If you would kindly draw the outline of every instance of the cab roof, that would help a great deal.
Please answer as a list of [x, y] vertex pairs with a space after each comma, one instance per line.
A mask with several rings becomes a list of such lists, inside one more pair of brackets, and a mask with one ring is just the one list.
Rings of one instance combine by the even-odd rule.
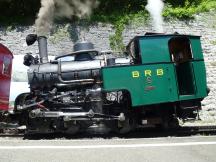
[[157, 33], [146, 32], [148, 33], [144, 33], [146, 34], [141, 36], [136, 36], [132, 39], [130, 41], [128, 44], [129, 44], [135, 40], [142, 38], [147, 38], [158, 37], [156, 38], [161, 37], [161, 38], [165, 37], [163, 38], [168, 37], [184, 37], [195, 38], [199, 38], [202, 36], [192, 35], [188, 35], [176, 33], [172, 34]]

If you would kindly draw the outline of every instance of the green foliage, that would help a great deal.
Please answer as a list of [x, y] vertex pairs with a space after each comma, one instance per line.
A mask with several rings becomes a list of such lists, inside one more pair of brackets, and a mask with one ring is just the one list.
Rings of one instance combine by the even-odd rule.
[[[1, 25], [6, 24], [34, 23], [37, 13], [40, 7], [40, 0], [33, 0], [29, 1], [25, 0], [0, 0], [0, 11], [1, 9], [0, 19]], [[100, 4], [98, 8], [94, 12], [91, 19], [92, 20], [103, 22], [116, 22], [117, 19], [122, 19], [126, 15], [133, 13], [137, 13], [144, 10], [147, 2], [147, 0], [120, 0], [116, 1], [110, 0], [98, 0]], [[211, 10], [216, 8], [216, 0], [179, 0], [181, 1], [165, 0], [166, 8], [164, 12], [164, 16], [170, 18], [193, 18], [194, 14]]]
[[141, 19], [145, 21], [146, 20], [148, 15], [146, 11], [142, 10], [144, 11], [140, 11], [137, 13], [133, 13], [125, 15], [124, 15], [120, 17], [114, 21], [113, 21], [115, 32], [115, 34], [114, 35], [110, 35], [109, 39], [110, 43], [110, 46], [112, 50], [116, 51], [120, 51], [120, 52], [125, 50], [125, 47], [123, 41], [122, 34], [124, 30], [126, 25], [131, 21], [138, 24]]
[[52, 32], [50, 37], [49, 38], [50, 41], [54, 44], [55, 44], [59, 42], [65, 38], [69, 37], [70, 35], [68, 31], [69, 25], [68, 23], [67, 25], [63, 26], [57, 26]]
[[206, 12], [213, 9], [215, 10], [216, 8], [216, 1], [212, 0], [203, 0], [193, 1], [185, 0], [184, 5], [182, 6], [173, 7], [172, 5], [168, 4], [166, 6], [163, 15], [164, 17], [169, 18], [187, 19], [191, 19], [195, 17], [193, 16], [198, 13], [205, 12]]
[[20, 24], [24, 24], [22, 23], [28, 24], [32, 24], [40, 7], [40, 1], [38, 0], [29, 0], [31, 1], [23, 0], [0, 0], [0, 12], [1, 10], [0, 19], [0, 25], [6, 25], [11, 24], [9, 25]]
[[124, 51], [124, 47], [122, 35], [126, 25], [132, 20], [137, 21], [135, 20], [141, 17], [142, 17], [146, 18], [147, 13], [144, 9], [146, 4], [146, 1], [140, 0], [121, 0], [117, 1], [105, 0], [99, 0], [100, 2], [100, 6], [96, 9], [94, 13], [91, 17], [91, 22], [100, 22], [113, 24], [113, 25], [115, 32], [114, 34], [109, 36], [110, 46], [112, 50], [117, 51]]
[[[145, 21], [148, 16], [148, 14], [145, 8], [148, 0], [116, 0], [118, 1], [110, 0], [98, 0], [100, 4], [94, 12], [91, 17], [89, 21], [91, 23], [100, 22], [113, 24], [115, 30], [115, 34], [109, 37], [111, 49], [115, 50], [120, 51], [124, 50], [124, 46], [123, 41], [122, 34], [125, 27], [130, 21], [133, 21], [133, 24], [137, 22], [141, 19]], [[0, 25], [5, 25], [28, 24], [33, 24], [40, 7], [40, 0], [29, 0], [31, 1], [23, 0], [0, 0], [0, 8], [1, 12], [0, 17]], [[208, 11], [216, 8], [216, 0], [182, 0], [178, 1], [170, 0], [166, 0], [165, 9], [163, 15], [166, 18], [171, 19], [175, 18], [182, 19], [193, 19], [195, 14]], [[53, 34], [52, 41], [57, 42], [63, 37], [67, 34], [64, 29], [58, 29], [57, 34]], [[59, 22], [69, 22], [67, 20], [63, 20]]]
[[120, 22], [116, 22], [115, 26], [114, 24], [115, 29], [115, 33], [114, 35], [110, 35], [109, 37], [110, 45], [111, 49], [115, 51], [122, 51], [124, 50], [124, 46], [123, 42], [122, 33], [125, 27], [125, 22], [119, 21]]
[[186, 5], [184, 4], [191, 5], [198, 5], [204, 0], [176, 0], [178, 1], [172, 0], [166, 0], [166, 3], [170, 4], [172, 7], [183, 7]]
[[[121, 51], [124, 50], [124, 46], [123, 41], [122, 34], [125, 27], [129, 22], [129, 21], [133, 20], [133, 23], [137, 21], [134, 20], [139, 20], [142, 16], [145, 20], [148, 16], [148, 14], [145, 8], [147, 0], [143, 1], [137, 0], [124, 0], [114, 1], [104, 0], [100, 0], [101, 4], [99, 7], [91, 17], [91, 21], [96, 22], [102, 22], [114, 24], [115, 34], [110, 36], [109, 41], [110, 39], [110, 46], [113, 50], [117, 51]], [[174, 19], [172, 18], [183, 19], [193, 19], [195, 14], [203, 12], [206, 12], [212, 9], [216, 9], [216, 1], [214, 0], [182, 0], [180, 1], [166, 0], [165, 8], [163, 14], [164, 17], [168, 19]]]

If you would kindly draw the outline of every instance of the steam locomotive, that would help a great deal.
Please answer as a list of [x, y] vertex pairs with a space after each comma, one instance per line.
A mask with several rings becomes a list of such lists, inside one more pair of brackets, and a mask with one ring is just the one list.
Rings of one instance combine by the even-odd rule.
[[172, 34], [159, 34], [147, 33], [146, 35], [138, 36], [131, 40], [127, 46], [124, 58], [115, 57], [111, 52], [100, 52], [94, 49], [94, 45], [89, 42], [79, 42], [74, 45], [74, 51], [68, 54], [57, 56], [54, 60], [48, 61], [47, 44], [47, 37], [31, 34], [26, 37], [27, 44], [30, 45], [38, 41], [39, 51], [39, 58], [28, 54], [24, 57], [24, 65], [29, 66], [28, 73], [28, 81], [30, 88], [30, 93], [25, 93], [21, 94], [16, 98], [14, 108], [14, 114], [19, 121], [19, 125], [26, 125], [28, 133], [44, 133], [61, 132], [71, 134], [86, 130], [101, 133], [106, 133], [112, 131], [120, 133], [126, 133], [140, 126], [159, 126], [165, 128], [177, 128], [179, 125], [179, 119], [186, 120], [191, 119], [195, 120], [198, 116], [198, 112], [201, 108], [201, 101], [208, 95], [208, 90], [206, 80], [206, 74], [201, 44], [199, 36]]

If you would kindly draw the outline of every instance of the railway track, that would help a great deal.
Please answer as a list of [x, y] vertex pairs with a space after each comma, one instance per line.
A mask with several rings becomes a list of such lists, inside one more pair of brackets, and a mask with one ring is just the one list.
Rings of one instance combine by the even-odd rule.
[[155, 137], [182, 136], [201, 135], [216, 135], [216, 125], [213, 125], [209, 126], [186, 126], [180, 127], [177, 129], [164, 130], [160, 129], [152, 128], [139, 128], [132, 132], [124, 135], [121, 135], [112, 133], [103, 135], [99, 134], [94, 134], [84, 133], [70, 136], [65, 134], [59, 133], [49, 134], [45, 134], [29, 135], [25, 133], [25, 129], [14, 129], [16, 128], [8, 129], [0, 129], [0, 137], [12, 137], [27, 138], [25, 139], [31, 138], [35, 139], [46, 138], [50, 139], [57, 138], [65, 138], [76, 139], [100, 137], [105, 138], [111, 138], [115, 137], [124, 138], [144, 138]]
[[206, 133], [204, 132], [209, 133], [207, 132], [211, 133], [209, 132], [216, 133], [216, 125], [212, 125], [210, 126], [187, 126], [181, 127], [179, 131], [183, 133], [183, 132], [196, 133], [203, 133], [201, 132]]

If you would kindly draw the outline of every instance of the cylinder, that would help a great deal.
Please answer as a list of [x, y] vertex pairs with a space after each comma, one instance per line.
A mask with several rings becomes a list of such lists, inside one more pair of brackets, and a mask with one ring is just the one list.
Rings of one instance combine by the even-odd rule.
[[47, 38], [44, 36], [38, 36], [38, 44], [39, 48], [40, 62], [43, 63], [47, 63], [48, 62], [48, 58], [47, 45]]

